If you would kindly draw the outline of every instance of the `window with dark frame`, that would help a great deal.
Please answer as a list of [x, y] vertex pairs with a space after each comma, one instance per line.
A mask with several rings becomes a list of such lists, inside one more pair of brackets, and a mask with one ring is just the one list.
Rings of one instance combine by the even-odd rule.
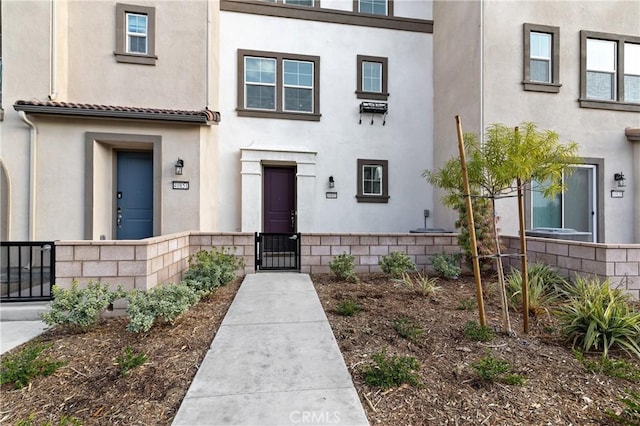
[[559, 28], [557, 27], [525, 23], [523, 27], [524, 31], [523, 37], [524, 41], [523, 86], [525, 91], [533, 91], [553, 93], [558, 93], [561, 86], [559, 78], [560, 71], [559, 38]]
[[585, 31], [580, 31], [580, 107], [640, 112], [640, 37]]
[[356, 93], [358, 99], [383, 100], [387, 100], [389, 95], [388, 90], [388, 59], [384, 57], [357, 55], [357, 86]]
[[116, 48], [114, 52], [117, 62], [150, 65], [155, 65], [157, 60], [155, 53], [155, 8], [142, 6], [123, 4], [118, 3], [116, 6]]
[[356, 197], [358, 202], [379, 203], [388, 203], [389, 196], [388, 193], [388, 160], [378, 160], [358, 159], [357, 162], [358, 169], [357, 174], [357, 193]]
[[241, 116], [292, 119], [301, 120], [316, 121], [320, 120], [319, 105], [319, 72], [320, 58], [316, 56], [283, 54], [285, 53], [238, 50], [238, 99], [237, 112]]

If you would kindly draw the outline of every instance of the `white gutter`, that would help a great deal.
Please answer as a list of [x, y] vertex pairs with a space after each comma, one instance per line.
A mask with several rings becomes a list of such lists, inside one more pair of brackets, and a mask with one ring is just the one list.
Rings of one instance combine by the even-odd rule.
[[50, 88], [48, 96], [49, 100], [55, 100], [58, 94], [56, 85], [57, 75], [56, 71], [57, 65], [57, 15], [56, 0], [50, 0], [50, 65]]
[[30, 127], [30, 166], [29, 189], [29, 241], [35, 241], [36, 229], [36, 208], [37, 204], [36, 185], [37, 171], [36, 167], [37, 153], [37, 136], [38, 132], [34, 123], [28, 119], [24, 111], [19, 111], [20, 118]]

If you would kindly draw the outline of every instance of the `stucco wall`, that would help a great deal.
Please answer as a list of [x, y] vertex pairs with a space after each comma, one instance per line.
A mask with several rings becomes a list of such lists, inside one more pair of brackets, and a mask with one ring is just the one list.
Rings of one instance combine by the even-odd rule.
[[[260, 227], [243, 228], [240, 149], [315, 153], [314, 174], [305, 176], [305, 196], [312, 198], [313, 207], [297, 203], [299, 232], [405, 232], [424, 225], [423, 209], [433, 209], [432, 191], [421, 176], [422, 170], [431, 166], [432, 126], [432, 38], [430, 34], [253, 15], [222, 11], [221, 15], [220, 42], [221, 78], [221, 113], [224, 119], [220, 127], [220, 171], [221, 186], [217, 202], [222, 207], [218, 228], [223, 231], [260, 231]], [[313, 55], [320, 57], [320, 122], [242, 117], [237, 116], [237, 49], [243, 49]], [[384, 127], [378, 114], [370, 125], [370, 114], [359, 124], [358, 106], [362, 100], [355, 97], [357, 54], [389, 57], [389, 112]], [[357, 158], [366, 159], [385, 159], [389, 161], [389, 202], [385, 204], [366, 204], [356, 202]], [[337, 199], [326, 199], [328, 176], [334, 176]], [[259, 207], [247, 211], [257, 216], [253, 223], [261, 227]], [[429, 10], [429, 3], [422, 5]]]

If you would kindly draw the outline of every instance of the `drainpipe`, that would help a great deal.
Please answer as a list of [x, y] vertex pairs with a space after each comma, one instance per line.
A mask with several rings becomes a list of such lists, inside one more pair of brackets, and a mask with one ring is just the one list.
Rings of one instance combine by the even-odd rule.
[[12, 215], [11, 202], [11, 192], [12, 186], [11, 179], [4, 161], [0, 157], [0, 168], [4, 172], [4, 176], [6, 181], [6, 207], [6, 227], [7, 225], [6, 234], [4, 237], [6, 241], [10, 241], [11, 239], [12, 220], [11, 215]]
[[57, 75], [56, 71], [57, 65], [57, 15], [56, 0], [50, 0], [50, 71], [50, 88], [48, 98], [52, 101], [56, 99], [58, 94], [56, 85]]
[[37, 168], [36, 170], [37, 150], [37, 136], [38, 132], [34, 123], [28, 119], [24, 111], [19, 111], [20, 118], [30, 127], [30, 160], [29, 195], [29, 241], [34, 241], [36, 232], [36, 207], [37, 203], [36, 186]]
[[210, 104], [210, 59], [211, 61], [210, 52], [211, 24], [210, 9], [210, 1], [206, 0], [206, 21], [207, 19], [206, 28], [206, 52], [205, 59], [206, 57], [205, 70], [205, 91], [206, 109], [210, 109], [211, 105]]

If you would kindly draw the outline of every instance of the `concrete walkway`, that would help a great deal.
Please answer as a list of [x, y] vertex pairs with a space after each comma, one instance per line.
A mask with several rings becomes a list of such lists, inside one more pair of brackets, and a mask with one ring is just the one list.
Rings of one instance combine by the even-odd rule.
[[47, 309], [48, 302], [30, 302], [28, 303], [4, 303], [0, 304], [0, 354], [3, 354], [16, 347], [33, 339], [41, 334], [50, 327], [40, 320], [40, 314]]
[[173, 422], [177, 426], [249, 425], [254, 426], [309, 424], [318, 425], [368, 425], [368, 421], [325, 314], [309, 276], [305, 274], [285, 273], [260, 273], [246, 276], [203, 361]]

